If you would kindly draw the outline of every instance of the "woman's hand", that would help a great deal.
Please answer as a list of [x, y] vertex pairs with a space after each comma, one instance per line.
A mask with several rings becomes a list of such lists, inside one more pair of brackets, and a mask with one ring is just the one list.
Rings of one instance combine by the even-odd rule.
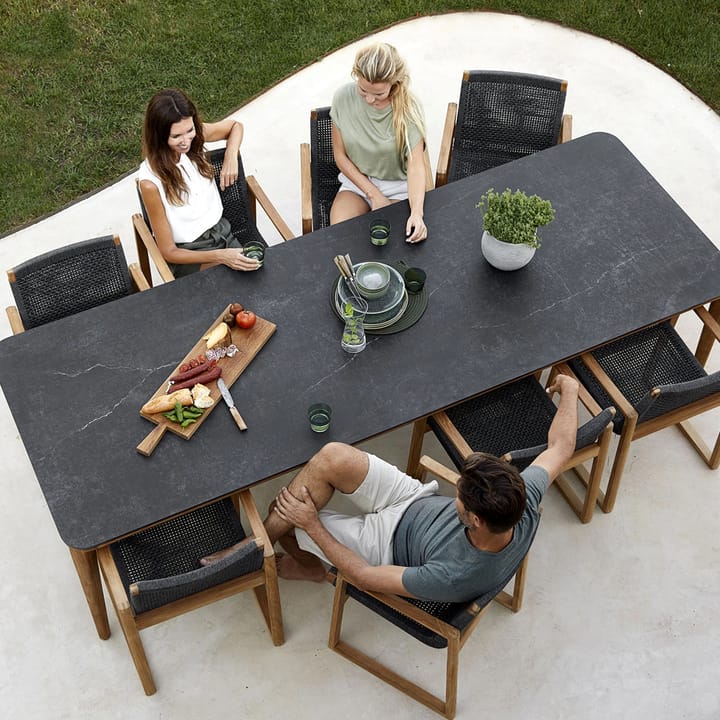
[[419, 242], [425, 240], [427, 237], [427, 228], [421, 213], [411, 212], [411, 213], [406, 224], [406, 242], [413, 243]]
[[390, 200], [378, 190], [374, 190], [371, 196], [368, 197], [369, 203], [370, 201], [371, 210], [376, 210], [387, 206], [391, 204]]
[[217, 250], [221, 255], [221, 263], [234, 270], [243, 271], [253, 271], [259, 269], [260, 265], [256, 259], [252, 259], [245, 256], [240, 248], [230, 248], [223, 250]]
[[238, 179], [238, 164], [237, 153], [226, 152], [222, 168], [220, 174], [220, 186], [221, 190], [225, 190], [228, 187], [232, 186]]

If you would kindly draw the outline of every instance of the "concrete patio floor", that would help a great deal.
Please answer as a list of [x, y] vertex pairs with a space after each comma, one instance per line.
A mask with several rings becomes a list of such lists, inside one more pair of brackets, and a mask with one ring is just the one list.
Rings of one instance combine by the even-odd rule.
[[[532, 552], [523, 611], [516, 615], [493, 606], [461, 654], [457, 718], [504, 716], [508, 720], [643, 718], [719, 718], [720, 576], [720, 473], [709, 471], [676, 430], [670, 429], [633, 444], [615, 512], [607, 516], [596, 510], [592, 524], [581, 526], [555, 489], [546, 495], [542, 527]], [[143, 638], [159, 692], [145, 698], [114, 614], [109, 610], [112, 637], [103, 643], [97, 637], [69, 555], [58, 536], [4, 398], [0, 402], [0, 444], [4, 460], [0, 522], [3, 615], [0, 621], [0, 703], [3, 717], [31, 719], [127, 718], [189, 720], [199, 718], [431, 718], [437, 716], [326, 649], [333, 588], [323, 585], [281, 582], [286, 643], [273, 648], [251, 593], [228, 599], [143, 632]], [[668, 75], [617, 45], [559, 26], [514, 16], [476, 12], [413, 19], [372, 36], [394, 43], [409, 62], [414, 88], [426, 107], [431, 157], [435, 163], [447, 102], [457, 99], [464, 69], [490, 68], [533, 72], [568, 79], [567, 112], [574, 114], [574, 138], [597, 130], [613, 133], [623, 141], [715, 244], [720, 246], [720, 117]], [[280, 83], [234, 113], [246, 125], [242, 152], [247, 174], [254, 173], [291, 227], [300, 233], [299, 143], [307, 141], [309, 109], [329, 104], [335, 87], [348, 80], [352, 58], [365, 39], [339, 50]], [[129, 260], [136, 259], [129, 216], [138, 210], [132, 175], [59, 213], [0, 240], [0, 265], [6, 269], [45, 250], [93, 236], [118, 232]], [[443, 656], [388, 628], [362, 609], [349, 605], [346, 630], [388, 662], [405, 666], [415, 677], [437, 687], [443, 672]], [[403, 466], [408, 445], [408, 427], [366, 444], [374, 452]], [[283, 482], [281, 478], [254, 490], [258, 505], [264, 508]], [[719, 412], [703, 415], [698, 426], [708, 441], [718, 432]], [[680, 331], [690, 342], [698, 327], [691, 318], [681, 320]], [[281, 239], [261, 218], [261, 229], [271, 244]], [[7, 283], [0, 285], [3, 307], [13, 302]], [[428, 441], [429, 454], [445, 458], [436, 443]], [[719, 369], [720, 352], [715, 348], [709, 367]], [[11, 334], [3, 313], [0, 338]]]

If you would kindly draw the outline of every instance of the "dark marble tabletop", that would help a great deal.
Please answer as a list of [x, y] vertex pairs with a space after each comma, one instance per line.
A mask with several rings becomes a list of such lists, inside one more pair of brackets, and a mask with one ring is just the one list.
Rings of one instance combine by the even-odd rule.
[[[265, 268], [250, 274], [215, 268], [3, 340], [0, 344], [0, 382], [60, 535], [67, 545], [85, 550], [301, 465], [328, 440], [356, 443], [716, 297], [720, 296], [720, 253], [619, 140], [599, 132], [435, 190], [425, 199], [429, 241], [413, 246], [403, 242], [406, 202], [379, 211], [393, 222], [390, 244], [380, 249], [369, 244], [366, 216], [267, 249]], [[149, 458], [134, 449], [154, 426], [139, 415], [139, 409], [222, 310], [231, 301], [239, 301], [276, 324], [278, 330], [231, 389], [249, 429], [241, 434], [223, 404], [217, 407], [189, 442], [168, 432]], [[402, 259], [427, 270], [428, 308], [422, 319], [409, 330], [393, 335], [369, 336], [366, 350], [354, 357], [340, 350], [341, 325], [329, 307], [329, 291], [337, 273], [331, 258], [338, 253], [350, 252], [355, 261]], [[519, 188], [552, 201], [557, 219], [539, 231], [543, 245], [526, 268], [507, 274], [484, 262], [480, 251], [481, 215], [474, 205], [487, 188]], [[307, 406], [317, 400], [333, 405], [332, 428], [325, 434], [311, 433], [306, 418]]]

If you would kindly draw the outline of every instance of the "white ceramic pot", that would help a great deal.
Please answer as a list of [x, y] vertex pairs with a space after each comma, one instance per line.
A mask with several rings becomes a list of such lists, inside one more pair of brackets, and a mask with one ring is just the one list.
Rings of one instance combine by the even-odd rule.
[[500, 241], [484, 230], [482, 238], [481, 245], [482, 252], [486, 260], [494, 267], [501, 270], [509, 271], [518, 269], [528, 264], [534, 255], [536, 248], [523, 244], [513, 244]]

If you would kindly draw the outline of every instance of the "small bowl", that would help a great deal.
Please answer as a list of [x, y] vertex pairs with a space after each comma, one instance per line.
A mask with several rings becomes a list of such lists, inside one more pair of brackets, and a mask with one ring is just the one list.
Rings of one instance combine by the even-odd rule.
[[356, 277], [355, 282], [360, 292], [364, 297], [369, 299], [382, 297], [387, 291], [390, 284], [391, 277], [390, 272], [387, 266], [381, 263], [373, 262], [365, 262], [358, 265], [356, 269]]

